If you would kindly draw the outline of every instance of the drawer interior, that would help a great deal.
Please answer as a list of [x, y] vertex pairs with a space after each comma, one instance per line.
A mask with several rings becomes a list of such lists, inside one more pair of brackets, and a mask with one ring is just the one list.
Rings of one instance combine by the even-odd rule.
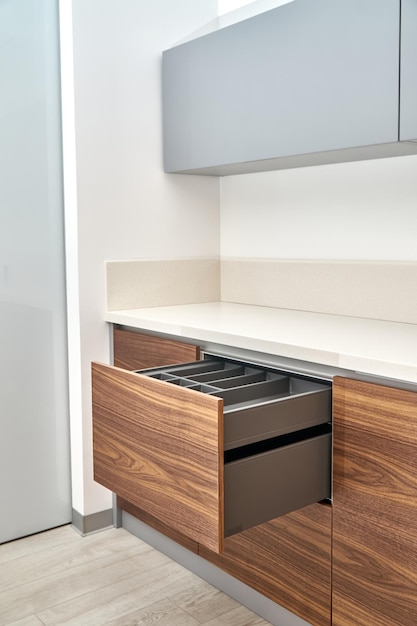
[[293, 375], [283, 374], [267, 368], [237, 363], [221, 359], [209, 359], [190, 363], [139, 371], [139, 373], [174, 384], [187, 387], [223, 398], [225, 407], [237, 407], [242, 408], [249, 403], [252, 407], [254, 402], [260, 402], [317, 391], [329, 387], [324, 384]]
[[[224, 451], [248, 446], [266, 440], [271, 440], [269, 447], [276, 444], [272, 441], [296, 431], [298, 440], [331, 430], [331, 384], [324, 381], [312, 380], [304, 376], [282, 372], [266, 367], [214, 357], [201, 361], [141, 371], [140, 373], [176, 385], [184, 386], [192, 390], [222, 398], [224, 403]], [[321, 430], [311, 431], [321, 426]]]

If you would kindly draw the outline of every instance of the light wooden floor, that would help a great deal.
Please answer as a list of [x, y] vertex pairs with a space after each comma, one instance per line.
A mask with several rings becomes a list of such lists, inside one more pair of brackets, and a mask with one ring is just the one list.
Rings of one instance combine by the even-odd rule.
[[20, 540], [0, 545], [0, 626], [29, 626], [53, 625], [80, 626], [133, 626], [139, 624], [155, 624], [162, 626], [264, 626], [268, 623], [215, 588], [123, 529], [111, 529], [85, 537], [81, 536], [69, 526], [65, 526]]

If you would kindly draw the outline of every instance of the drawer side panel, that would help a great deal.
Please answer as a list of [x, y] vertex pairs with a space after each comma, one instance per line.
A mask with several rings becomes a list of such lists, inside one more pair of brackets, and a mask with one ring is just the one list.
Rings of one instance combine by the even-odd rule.
[[216, 552], [223, 550], [223, 405], [222, 400], [109, 366], [96, 363], [92, 365], [94, 474], [95, 480], [172, 528]]

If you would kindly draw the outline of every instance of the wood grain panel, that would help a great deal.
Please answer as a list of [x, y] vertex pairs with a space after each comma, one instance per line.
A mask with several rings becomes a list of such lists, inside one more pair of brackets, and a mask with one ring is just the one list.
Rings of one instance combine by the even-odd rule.
[[415, 537], [417, 530], [417, 393], [336, 377], [334, 384], [333, 400], [334, 404], [334, 499], [336, 508], [367, 516], [371, 521], [394, 526], [403, 533], [410, 533]]
[[407, 442], [398, 441], [393, 435], [391, 439], [344, 425], [341, 429], [335, 423], [334, 434], [334, 497], [340, 507], [365, 515], [371, 520], [402, 528], [403, 532], [409, 531], [415, 534], [417, 530], [417, 446]]
[[114, 354], [114, 366], [129, 370], [136, 370], [169, 365], [176, 363], [180, 363], [191, 362], [199, 359], [199, 348], [192, 345], [167, 339], [146, 335], [142, 333], [114, 328], [113, 334]]
[[365, 624], [368, 626], [401, 626], [398, 621], [393, 622], [391, 617], [385, 616], [377, 612], [370, 613], [368, 607], [361, 606], [357, 601], [336, 593], [333, 596], [333, 615], [332, 626], [353, 626]]
[[223, 403], [221, 399], [141, 375], [105, 365], [93, 363], [93, 422], [94, 474], [95, 480], [174, 529], [215, 551], [221, 550], [223, 543]]
[[361, 619], [355, 613], [355, 624], [361, 625], [377, 624], [380, 614], [390, 623], [409, 626], [417, 624], [417, 393], [337, 377], [334, 381], [333, 397], [334, 403], [334, 479], [333, 508], [334, 513], [333, 534], [333, 623], [341, 626], [349, 623], [348, 609], [357, 603], [361, 608]]
[[117, 497], [117, 506], [121, 509], [129, 513], [141, 521], [193, 552], [197, 554], [198, 552], [198, 543], [190, 539], [186, 536], [176, 531], [170, 526], [161, 522], [151, 515], [121, 497]]
[[327, 505], [314, 504], [226, 539], [223, 554], [218, 555], [200, 546], [200, 555], [250, 586], [259, 592], [316, 626], [328, 626], [331, 621], [331, 507]]
[[341, 377], [334, 377], [334, 410], [337, 417], [336, 427], [340, 428], [345, 424], [352, 428], [357, 428], [372, 435], [386, 436], [390, 441], [394, 439], [404, 442], [408, 442], [415, 445], [417, 441], [417, 392], [408, 391], [386, 386], [358, 381]]
[[343, 515], [335, 512], [334, 536], [333, 595], [333, 624], [353, 624], [348, 621], [343, 609], [342, 615], [338, 614], [338, 604], [342, 607], [348, 604], [361, 606], [365, 621], [359, 622], [355, 613], [351, 614], [350, 619], [355, 615], [355, 624], [361, 625], [380, 624], [379, 618], [381, 614], [391, 625], [412, 626], [417, 625], [417, 536], [403, 535], [396, 526], [379, 524], [365, 516], [350, 512], [344, 511]]

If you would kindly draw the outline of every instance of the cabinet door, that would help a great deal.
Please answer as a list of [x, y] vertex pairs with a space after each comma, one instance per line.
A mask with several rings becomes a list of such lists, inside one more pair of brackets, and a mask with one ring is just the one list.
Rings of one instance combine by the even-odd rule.
[[332, 514], [331, 505], [313, 504], [225, 540], [223, 555], [217, 555], [200, 546], [200, 555], [272, 600], [316, 626], [324, 626], [330, 624], [331, 596], [331, 520]]
[[400, 140], [417, 140], [417, 76], [416, 72], [417, 62], [417, 0], [401, 0], [401, 55], [400, 108]]
[[164, 156], [166, 172], [237, 173], [241, 170], [229, 169], [234, 164], [240, 164], [244, 171], [273, 169], [272, 160], [398, 141], [399, 39], [399, 0], [298, 0], [165, 51], [163, 57]]
[[379, 626], [414, 626], [417, 622], [417, 393], [337, 377], [334, 381], [334, 484], [333, 509], [333, 626], [351, 626], [353, 620], [356, 626], [375, 624]]

